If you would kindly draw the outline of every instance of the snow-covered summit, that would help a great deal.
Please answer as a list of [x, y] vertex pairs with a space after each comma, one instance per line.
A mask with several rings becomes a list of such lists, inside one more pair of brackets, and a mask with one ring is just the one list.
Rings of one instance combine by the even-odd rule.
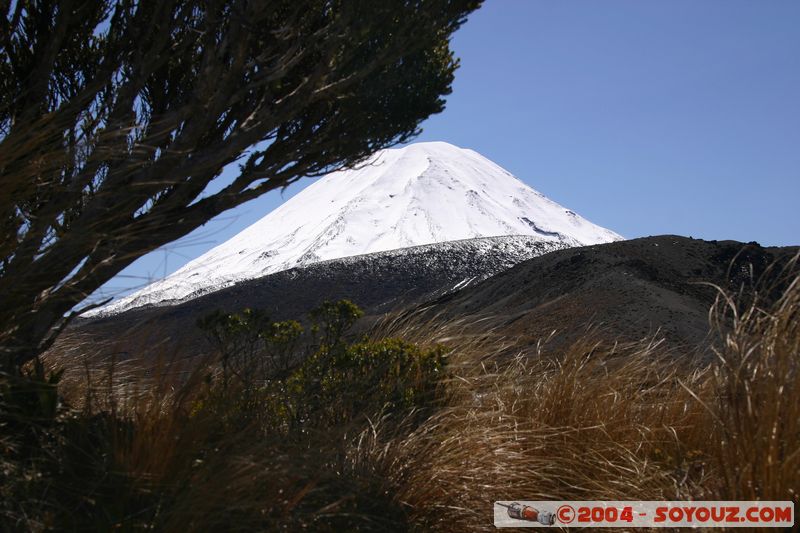
[[623, 239], [616, 233], [598, 226], [543, 196], [491, 161], [472, 150], [459, 148], [444, 142], [425, 142], [379, 152], [359, 168], [334, 172], [318, 180], [276, 209], [232, 238], [190, 262], [173, 274], [99, 310], [96, 314], [108, 314], [147, 304], [168, 303], [228, 286], [240, 281], [324, 260], [454, 240], [510, 235], [527, 235], [572, 246], [596, 244]]

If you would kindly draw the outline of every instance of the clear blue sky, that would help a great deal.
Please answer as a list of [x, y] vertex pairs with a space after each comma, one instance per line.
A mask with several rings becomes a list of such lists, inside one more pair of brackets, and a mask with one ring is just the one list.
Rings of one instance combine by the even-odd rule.
[[[605, 1], [489, 0], [454, 37], [453, 47], [462, 62], [445, 112], [426, 121], [419, 140], [441, 140], [479, 151], [555, 201], [627, 237], [672, 233], [707, 239], [754, 240], [766, 245], [800, 244], [800, 0], [611, 0]], [[274, 192], [219, 217], [181, 241], [139, 260], [105, 287], [104, 294], [117, 294], [169, 273], [250, 225], [312, 182], [307, 180], [280, 194]]]

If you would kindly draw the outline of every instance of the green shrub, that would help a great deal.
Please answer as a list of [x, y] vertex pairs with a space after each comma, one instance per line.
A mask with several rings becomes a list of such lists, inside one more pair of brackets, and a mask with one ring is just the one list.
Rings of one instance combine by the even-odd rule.
[[247, 308], [240, 313], [226, 313], [216, 311], [199, 320], [198, 325], [215, 351], [221, 368], [223, 386], [227, 387], [230, 382], [234, 378], [244, 382], [249, 387], [260, 381], [266, 380], [270, 375], [287, 372], [297, 351], [298, 341], [303, 333], [303, 327], [296, 321], [272, 322], [263, 310]]
[[286, 391], [290, 396], [297, 423], [329, 424], [344, 423], [362, 415], [373, 416], [379, 414], [406, 415], [415, 410], [426, 410], [431, 404], [439, 385], [445, 362], [445, 352], [441, 347], [425, 350], [395, 338], [375, 342], [367, 341], [339, 347], [324, 347], [308, 358], [286, 381]]
[[379, 415], [405, 416], [414, 411], [424, 412], [430, 406], [439, 386], [445, 363], [445, 350], [439, 347], [425, 350], [397, 339], [374, 341], [360, 339], [354, 342], [347, 339], [347, 332], [363, 313], [352, 301], [325, 302], [309, 314], [311, 326], [307, 332], [297, 321], [271, 322], [263, 311], [247, 309], [239, 314], [214, 313], [197, 323], [207, 334], [218, 352], [221, 378], [212, 382], [207, 393], [195, 405], [194, 415], [206, 410], [221, 420], [226, 431], [258, 421], [261, 430], [286, 432], [301, 428], [328, 428]]

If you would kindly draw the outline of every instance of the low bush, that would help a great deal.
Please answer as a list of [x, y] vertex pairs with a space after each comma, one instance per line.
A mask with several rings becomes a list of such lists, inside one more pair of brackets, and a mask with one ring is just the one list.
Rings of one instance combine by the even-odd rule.
[[211, 529], [240, 530], [310, 527], [333, 530], [359, 528], [405, 528], [405, 512], [389, 495], [383, 479], [369, 464], [354, 462], [352, 441], [378, 420], [405, 428], [431, 410], [442, 387], [446, 351], [440, 347], [424, 349], [397, 339], [350, 339], [347, 332], [362, 312], [349, 301], [325, 303], [311, 314], [308, 331], [295, 321], [272, 322], [259, 309], [230, 314], [216, 312], [199, 323], [217, 350], [214, 358], [205, 361], [176, 389], [174, 382], [152, 383], [148, 392], [118, 404], [118, 390], [106, 389], [108, 397], [99, 402], [97, 384], [86, 384], [87, 396], [80, 410], [64, 405], [56, 390], [60, 374], [45, 375], [44, 365], [37, 362], [34, 374], [0, 380], [0, 423], [3, 427], [2, 519], [5, 529]]

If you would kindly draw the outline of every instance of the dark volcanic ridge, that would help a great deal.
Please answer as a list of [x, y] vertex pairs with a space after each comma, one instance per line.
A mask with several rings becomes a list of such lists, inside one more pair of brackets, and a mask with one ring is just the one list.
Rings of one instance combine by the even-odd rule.
[[745, 299], [758, 290], [765, 299], [775, 298], [789, 278], [782, 270], [789, 268], [796, 273], [796, 264], [791, 260], [798, 254], [799, 247], [762, 247], [756, 243], [746, 244], [734, 241], [706, 241], [671, 235], [666, 235], [563, 250], [526, 261], [481, 283], [442, 297], [413, 312], [416, 320], [458, 321], [477, 324], [482, 329], [511, 340], [513, 346], [528, 346], [556, 331], [559, 343], [575, 340], [593, 325], [598, 337], [616, 341], [639, 340], [657, 333], [676, 345], [705, 347], [709, 331], [709, 310], [719, 294], [717, 287], [734, 292], [741, 291]]
[[769, 248], [732, 241], [706, 241], [666, 235], [563, 250], [558, 243], [545, 243], [530, 237], [500, 237], [465, 240], [331, 260], [250, 280], [176, 305], [141, 308], [107, 317], [76, 321], [66, 332], [64, 343], [78, 335], [124, 355], [147, 354], [157, 345], [187, 355], [204, 352], [205, 344], [195, 321], [217, 309], [233, 312], [249, 307], [265, 309], [273, 319], [301, 318], [325, 300], [349, 299], [367, 311], [368, 324], [389, 313], [420, 321], [456, 321], [471, 325], [472, 333], [491, 332], [504, 338], [510, 346], [529, 346], [557, 331], [562, 342], [578, 337], [593, 323], [607, 339], [636, 340], [658, 332], [669, 340], [686, 345], [703, 344], [709, 332], [708, 312], [718, 293], [709, 283], [731, 290], [751, 285], [775, 264], [786, 264], [798, 251], [797, 247]]
[[299, 319], [326, 300], [349, 299], [373, 316], [419, 304], [486, 279], [521, 262], [567, 246], [562, 242], [544, 241], [532, 236], [506, 236], [460, 240], [324, 261], [246, 281], [172, 305], [154, 305], [137, 308], [118, 314], [78, 320], [66, 331], [66, 337], [76, 333], [87, 334], [100, 343], [112, 342], [126, 345], [125, 352], [172, 343], [200, 348], [196, 320], [216, 310], [235, 312], [247, 308], [264, 309], [274, 320]]

